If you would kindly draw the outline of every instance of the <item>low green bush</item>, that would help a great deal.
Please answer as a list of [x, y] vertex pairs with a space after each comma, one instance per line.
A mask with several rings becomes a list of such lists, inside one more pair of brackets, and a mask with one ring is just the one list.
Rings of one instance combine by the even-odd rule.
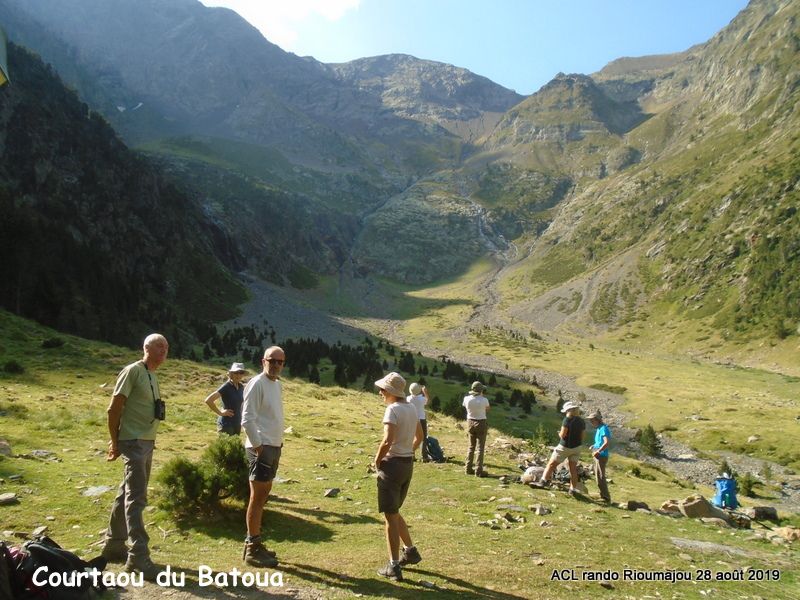
[[157, 477], [157, 481], [162, 487], [159, 503], [159, 507], [179, 516], [195, 515], [199, 508], [204, 513], [209, 506], [205, 501], [206, 480], [200, 466], [183, 457], [173, 457], [160, 470]]
[[238, 436], [222, 435], [206, 449], [201, 459], [202, 468], [208, 490], [208, 494], [213, 501], [229, 497], [245, 500], [249, 497], [249, 468], [244, 447], [241, 440]]
[[4, 363], [3, 369], [6, 373], [11, 374], [23, 374], [25, 371], [25, 367], [15, 360], [11, 360]]
[[159, 506], [177, 516], [187, 516], [199, 513], [212, 513], [219, 509], [221, 500], [228, 498], [246, 500], [250, 494], [248, 480], [249, 470], [244, 448], [239, 437], [223, 435], [210, 444], [198, 461], [194, 462], [182, 457], [176, 457], [168, 461], [158, 473], [157, 480], [161, 487]]
[[62, 347], [65, 343], [63, 339], [56, 337], [51, 337], [53, 338], [48, 338], [42, 341], [41, 346], [44, 349], [50, 349]]

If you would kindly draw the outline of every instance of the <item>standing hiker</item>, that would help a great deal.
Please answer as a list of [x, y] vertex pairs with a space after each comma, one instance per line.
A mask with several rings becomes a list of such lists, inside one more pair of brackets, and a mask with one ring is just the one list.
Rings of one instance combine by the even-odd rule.
[[594, 469], [595, 477], [600, 493], [602, 499], [606, 502], [610, 502], [611, 500], [606, 477], [606, 468], [609, 456], [609, 450], [611, 435], [610, 428], [603, 421], [603, 417], [599, 409], [592, 412], [588, 417], [593, 427], [595, 427], [595, 439], [592, 448], [592, 455], [594, 459]]
[[[463, 400], [463, 405], [467, 412], [469, 443], [469, 448], [464, 472], [469, 475], [474, 474], [479, 477], [485, 477], [489, 474], [483, 468], [486, 440], [488, 429], [487, 412], [490, 408], [489, 401], [483, 394], [486, 388], [480, 381], [474, 381], [470, 390]], [[478, 449], [478, 455], [475, 469], [473, 469], [473, 459], [477, 443]]]
[[[244, 386], [241, 382], [247, 371], [243, 363], [233, 363], [227, 374], [227, 381], [215, 391], [206, 397], [205, 402], [211, 411], [218, 415], [217, 424], [217, 433], [238, 436], [241, 431], [241, 418]], [[218, 399], [222, 400], [222, 411], [217, 407], [216, 403]]]
[[243, 559], [246, 564], [257, 567], [272, 568], [278, 565], [275, 552], [267, 549], [262, 542], [261, 533], [263, 511], [279, 466], [283, 441], [284, 420], [281, 383], [279, 377], [285, 363], [285, 353], [279, 346], [273, 346], [266, 349], [262, 361], [263, 371], [249, 381], [244, 390], [241, 424], [246, 434], [245, 446], [249, 465], [250, 496], [246, 514], [247, 535], [244, 548]]
[[410, 394], [406, 399], [415, 407], [422, 429], [423, 435], [423, 439], [421, 451], [422, 461], [429, 462], [432, 460], [429, 450], [427, 438], [428, 434], [425, 406], [429, 403], [429, 395], [426, 387], [416, 382], [409, 385]]
[[[165, 419], [165, 407], [160, 394], [159, 384], [155, 371], [167, 358], [169, 344], [163, 335], [154, 333], [147, 336], [143, 344], [143, 358], [125, 367], [118, 376], [107, 413], [107, 421], [110, 438], [107, 460], [114, 461], [121, 456], [124, 464], [123, 478], [112, 507], [102, 555], [110, 562], [124, 562], [126, 572], [141, 572], [145, 580], [155, 581], [162, 568], [151, 561], [149, 547], [149, 537], [145, 529], [143, 513], [147, 505], [147, 493], [156, 435], [160, 421]], [[129, 538], [131, 542], [130, 550], [125, 545]]]
[[[378, 571], [379, 575], [402, 582], [402, 566], [421, 562], [421, 556], [412, 541], [407, 525], [399, 511], [405, 500], [413, 474], [413, 456], [422, 441], [422, 428], [415, 407], [405, 400], [405, 379], [397, 373], [391, 372], [375, 383], [386, 407], [383, 418], [384, 433], [374, 459], [374, 464], [377, 471], [378, 509], [385, 516], [385, 533], [389, 555], [389, 563]], [[400, 551], [401, 540], [404, 546]]]

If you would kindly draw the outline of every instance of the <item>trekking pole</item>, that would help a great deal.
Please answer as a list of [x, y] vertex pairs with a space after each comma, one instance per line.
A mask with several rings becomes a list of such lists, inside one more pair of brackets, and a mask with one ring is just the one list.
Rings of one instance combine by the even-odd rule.
[[747, 518], [748, 519], [757, 523], [763, 527], [771, 531], [774, 529], [761, 521], [760, 521], [745, 514], [734, 510], [728, 509], [731, 514]]

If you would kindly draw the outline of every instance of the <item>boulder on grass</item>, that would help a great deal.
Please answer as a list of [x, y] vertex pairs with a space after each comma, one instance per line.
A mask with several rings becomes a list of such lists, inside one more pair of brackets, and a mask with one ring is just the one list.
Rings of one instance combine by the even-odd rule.
[[680, 511], [685, 517], [698, 519], [705, 518], [717, 518], [722, 519], [730, 524], [731, 520], [729, 515], [724, 511], [712, 505], [706, 498], [701, 495], [692, 495], [679, 502]]

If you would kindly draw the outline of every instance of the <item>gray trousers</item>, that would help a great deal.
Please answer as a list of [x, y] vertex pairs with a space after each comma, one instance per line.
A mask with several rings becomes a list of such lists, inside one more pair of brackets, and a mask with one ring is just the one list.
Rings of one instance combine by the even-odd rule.
[[608, 460], [608, 457], [598, 457], [594, 459], [594, 469], [596, 482], [600, 492], [601, 498], [607, 501], [610, 501], [610, 495], [606, 478], [606, 468]]
[[466, 463], [466, 470], [472, 470], [473, 466], [473, 461], [476, 445], [478, 446], [478, 454], [476, 467], [479, 472], [483, 470], [485, 446], [488, 430], [488, 423], [486, 419], [478, 420], [468, 419], [469, 448]]
[[123, 479], [113, 504], [106, 536], [108, 541], [125, 543], [130, 538], [129, 558], [138, 559], [149, 558], [149, 537], [145, 529], [143, 515], [144, 510], [147, 505], [147, 490], [150, 474], [154, 444], [154, 440], [120, 440], [118, 445], [124, 465]]

